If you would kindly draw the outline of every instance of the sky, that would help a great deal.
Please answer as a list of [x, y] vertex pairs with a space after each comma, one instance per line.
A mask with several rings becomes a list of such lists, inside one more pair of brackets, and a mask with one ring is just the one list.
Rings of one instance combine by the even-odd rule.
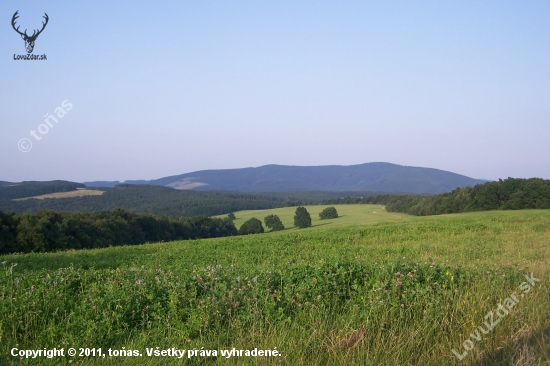
[[[550, 177], [550, 1], [284, 1], [21, 1], [1, 0], [0, 11], [0, 181], [57, 180], [75, 181], [153, 179], [200, 170], [252, 167], [270, 164], [295, 165], [351, 165], [377, 161], [441, 169], [481, 179]], [[47, 60], [13, 60], [26, 52], [24, 40], [13, 29], [10, 21], [17, 10], [19, 31], [41, 28], [45, 12], [50, 20], [36, 40], [33, 55], [46, 55]]]

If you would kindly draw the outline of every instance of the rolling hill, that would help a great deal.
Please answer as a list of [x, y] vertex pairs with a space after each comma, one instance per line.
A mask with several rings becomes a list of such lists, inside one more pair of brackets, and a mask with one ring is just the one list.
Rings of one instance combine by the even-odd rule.
[[[183, 190], [224, 190], [248, 192], [314, 191], [369, 191], [402, 192], [418, 194], [435, 194], [448, 192], [459, 187], [473, 186], [487, 181], [472, 178], [454, 173], [437, 169], [405, 166], [387, 163], [376, 162], [347, 166], [301, 166], [267, 165], [255, 168], [250, 168], [215, 170], [206, 170], [166, 177], [155, 180], [146, 181], [142, 180], [123, 182], [127, 184], [145, 184], [163, 186]], [[83, 183], [89, 187], [111, 187], [121, 183], [117, 182], [96, 181]]]
[[0, 187], [0, 212], [33, 213], [42, 210], [49, 210], [61, 212], [77, 212], [82, 211], [93, 212], [111, 210], [118, 208], [138, 213], [152, 213], [158, 215], [176, 216], [215, 215], [241, 210], [266, 209], [310, 203], [319, 203], [325, 200], [350, 196], [355, 197], [371, 197], [385, 192], [350, 191], [346, 192], [314, 192], [306, 191], [258, 193], [227, 191], [212, 191], [178, 190], [172, 188], [152, 185], [122, 184], [112, 187], [102, 187], [97, 189], [83, 189], [84, 185], [80, 183], [61, 181], [49, 182], [23, 182], [7, 187]]

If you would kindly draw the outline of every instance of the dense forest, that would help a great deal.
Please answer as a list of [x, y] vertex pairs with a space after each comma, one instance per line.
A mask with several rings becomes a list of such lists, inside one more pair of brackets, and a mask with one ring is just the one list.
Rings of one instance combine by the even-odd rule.
[[529, 209], [550, 209], [550, 181], [538, 178], [524, 179], [508, 178], [508, 179], [456, 189], [451, 192], [438, 195], [429, 196], [407, 195], [400, 196], [384, 195], [360, 198], [350, 197], [324, 201], [328, 204], [363, 203], [384, 204], [388, 212], [401, 212], [419, 216], [466, 212], [473, 211]]
[[290, 202], [287, 198], [256, 194], [233, 192], [203, 192], [187, 190], [177, 190], [166, 187], [143, 185], [129, 185], [124, 184], [111, 188], [102, 188], [106, 193], [96, 196], [87, 196], [66, 198], [34, 199], [16, 201], [0, 198], [0, 210], [5, 212], [24, 213], [32, 213], [41, 210], [50, 210], [60, 212], [76, 212], [85, 211], [89, 212], [108, 211], [118, 208], [138, 213], [147, 213], [179, 217], [203, 215], [210, 216], [241, 210], [266, 209], [286, 206], [284, 202]]
[[45, 181], [47, 182], [29, 181], [9, 184], [5, 182], [7, 184], [0, 184], [0, 200], [7, 200], [30, 197], [47, 194], [61, 192], [73, 191], [79, 188], [85, 188], [85, 184], [65, 181], [58, 180], [54, 181]]
[[117, 209], [110, 212], [85, 213], [58, 213], [50, 211], [40, 211], [35, 214], [25, 214], [19, 215], [0, 212], [0, 254], [4, 254], [20, 252], [46, 252], [71, 249], [98, 248], [113, 246], [142, 244], [148, 242], [153, 242], [237, 235], [237, 230], [232, 221], [228, 219], [211, 218], [204, 216], [181, 218], [160, 217], [149, 214], [137, 214]]

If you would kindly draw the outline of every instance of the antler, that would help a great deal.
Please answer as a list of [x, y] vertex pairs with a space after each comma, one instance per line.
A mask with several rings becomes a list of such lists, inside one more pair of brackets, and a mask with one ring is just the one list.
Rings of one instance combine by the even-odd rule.
[[20, 32], [19, 29], [19, 25], [17, 28], [15, 27], [16, 23], [16, 19], [20, 16], [18, 16], [18, 11], [16, 11], [12, 18], [12, 26], [14, 30], [22, 36], [28, 36], [26, 35], [26, 31], [25, 29], [25, 33]]
[[43, 22], [43, 26], [41, 30], [34, 30], [33, 34], [32, 36], [28, 36], [26, 32], [28, 31], [26, 29], [24, 33], [23, 33], [19, 31], [19, 27], [18, 25], [16, 29], [16, 19], [19, 18], [18, 14], [18, 10], [12, 17], [12, 26], [14, 30], [22, 36], [23, 36], [27, 37], [24, 39], [36, 39], [41, 32], [43, 31], [49, 20], [47, 13], [44, 14], [46, 15], [42, 17], [45, 18], [45, 22]]
[[[46, 12], [44, 17], [43, 15], [43, 18], [45, 18], [45, 22], [43, 22], [43, 26], [41, 30], [37, 33], [36, 32], [36, 29], [34, 32], [32, 37], [36, 37], [43, 31], [46, 26], [48, 22], [49, 18]], [[37, 34], [35, 36], [35, 33]]]

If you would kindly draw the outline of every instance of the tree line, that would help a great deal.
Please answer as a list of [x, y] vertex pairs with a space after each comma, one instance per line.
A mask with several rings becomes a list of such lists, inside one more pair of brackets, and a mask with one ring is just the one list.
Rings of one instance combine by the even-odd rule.
[[0, 254], [36, 252], [47, 252], [71, 249], [98, 248], [125, 245], [134, 245], [152, 242], [219, 237], [237, 235], [237, 229], [231, 220], [203, 216], [175, 218], [148, 214], [137, 214], [120, 209], [114, 211], [67, 213], [61, 213], [43, 210], [33, 214], [17, 214], [0, 212]]
[[459, 188], [447, 193], [432, 196], [410, 195], [395, 196], [391, 195], [381, 195], [373, 197], [349, 197], [325, 201], [325, 203], [339, 204], [356, 203], [385, 204], [387, 212], [400, 212], [418, 216], [444, 214], [477, 211], [500, 210], [537, 209], [550, 209], [550, 181], [539, 178], [522, 179], [508, 178], [508, 179], [485, 183], [470, 187]]

